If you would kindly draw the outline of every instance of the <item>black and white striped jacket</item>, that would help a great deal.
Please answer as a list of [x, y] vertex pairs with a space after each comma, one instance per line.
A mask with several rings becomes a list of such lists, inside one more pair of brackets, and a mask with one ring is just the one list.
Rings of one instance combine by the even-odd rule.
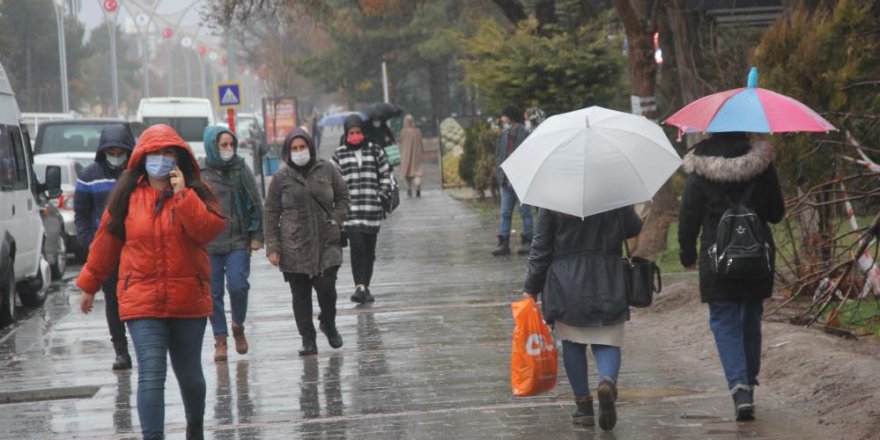
[[347, 230], [354, 230], [374, 233], [378, 231], [385, 214], [379, 198], [380, 191], [390, 195], [391, 188], [390, 167], [384, 149], [372, 143], [368, 143], [360, 149], [361, 155], [360, 161], [357, 154], [358, 150], [352, 149], [344, 145], [336, 149], [331, 160], [339, 169], [347, 184], [351, 200], [351, 208], [347, 219], [344, 224]]

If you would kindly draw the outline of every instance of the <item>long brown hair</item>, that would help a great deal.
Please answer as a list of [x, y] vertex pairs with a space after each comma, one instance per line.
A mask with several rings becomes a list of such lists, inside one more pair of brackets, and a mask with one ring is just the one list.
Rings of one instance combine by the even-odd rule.
[[[141, 178], [148, 178], [144, 160], [133, 169], [129, 169], [122, 173], [109, 197], [107, 207], [110, 217], [107, 229], [113, 235], [124, 241], [125, 237], [125, 221], [129, 212], [130, 197]], [[225, 218], [217, 209], [218, 200], [211, 190], [199, 179], [191, 161], [188, 157], [189, 153], [178, 147], [174, 147], [178, 159], [177, 164], [184, 176], [187, 187], [192, 189], [206, 205], [208, 211], [220, 217]]]

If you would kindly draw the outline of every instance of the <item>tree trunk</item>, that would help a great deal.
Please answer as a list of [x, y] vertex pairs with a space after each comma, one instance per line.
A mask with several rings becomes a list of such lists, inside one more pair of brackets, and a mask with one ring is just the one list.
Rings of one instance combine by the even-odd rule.
[[[631, 84], [631, 98], [632, 112], [653, 120], [657, 119], [657, 110], [655, 97], [657, 65], [654, 59], [654, 51], [653, 36], [657, 29], [656, 20], [656, 11], [662, 0], [655, 0], [654, 12], [647, 12], [643, 0], [613, 0], [626, 33], [628, 44], [628, 55]], [[636, 255], [652, 258], [667, 247], [666, 238], [669, 226], [674, 219], [677, 207], [671, 183], [667, 181], [655, 195], [641, 234]]]
[[492, 0], [499, 7], [501, 11], [510, 22], [516, 24], [528, 17], [523, 6], [518, 0]]

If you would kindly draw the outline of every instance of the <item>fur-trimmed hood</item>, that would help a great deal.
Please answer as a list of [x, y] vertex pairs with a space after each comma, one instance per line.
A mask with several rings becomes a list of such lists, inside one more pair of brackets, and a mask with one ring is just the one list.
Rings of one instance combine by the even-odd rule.
[[[756, 177], [767, 169], [772, 163], [775, 157], [773, 147], [769, 142], [763, 141], [753, 143], [746, 153], [735, 157], [726, 157], [707, 150], [715, 150], [719, 147], [724, 148], [722, 144], [712, 138], [702, 142], [692, 151], [687, 154], [683, 160], [683, 166], [686, 173], [695, 173], [709, 180], [728, 183], [746, 181]], [[700, 148], [700, 144], [705, 144], [706, 148]]]

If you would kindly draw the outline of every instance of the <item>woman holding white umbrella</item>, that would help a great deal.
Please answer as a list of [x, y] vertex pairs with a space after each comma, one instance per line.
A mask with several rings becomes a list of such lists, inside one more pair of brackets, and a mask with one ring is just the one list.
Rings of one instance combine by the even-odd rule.
[[554, 324], [556, 337], [562, 340], [565, 369], [575, 397], [576, 408], [572, 415], [574, 423], [590, 426], [594, 424], [593, 400], [588, 383], [586, 348], [590, 345], [597, 364], [598, 374], [599, 426], [606, 431], [612, 429], [616, 423], [617, 379], [621, 364], [621, 347], [623, 343], [624, 323], [630, 319], [625, 282], [627, 276], [621, 263], [623, 240], [639, 235], [642, 223], [632, 207], [626, 207], [582, 218], [544, 209], [539, 209], [536, 232], [532, 245], [524, 291], [533, 296], [542, 291], [544, 316], [547, 321]]
[[575, 423], [591, 426], [594, 422], [592, 396], [588, 385], [586, 347], [590, 345], [597, 362], [598, 373], [599, 426], [610, 431], [616, 423], [617, 378], [621, 363], [624, 324], [630, 317], [627, 296], [627, 284], [621, 249], [626, 238], [637, 236], [643, 225], [631, 205], [649, 200], [682, 162], [660, 127], [642, 117], [595, 107], [550, 117], [534, 131], [501, 167], [523, 203], [540, 207], [524, 291], [533, 296], [542, 295], [544, 320], [555, 326], [556, 336], [563, 341], [563, 357], [577, 406], [572, 415]]

